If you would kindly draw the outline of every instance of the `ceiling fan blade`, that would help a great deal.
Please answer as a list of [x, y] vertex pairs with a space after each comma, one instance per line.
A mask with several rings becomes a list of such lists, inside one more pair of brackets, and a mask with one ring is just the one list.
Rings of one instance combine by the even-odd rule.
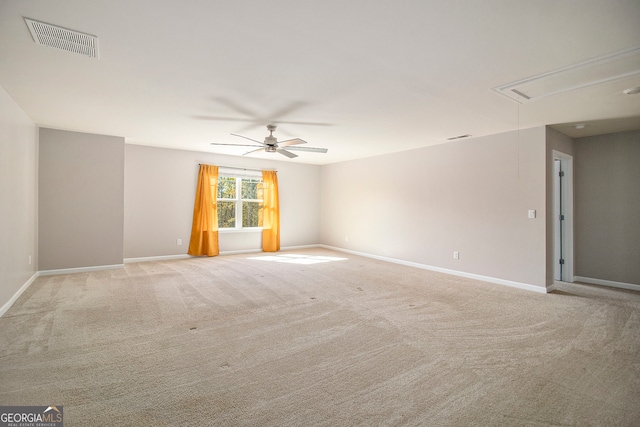
[[254, 119], [258, 119], [258, 115], [253, 111], [238, 104], [226, 98], [222, 97], [218, 97], [213, 99], [223, 105], [239, 113], [248, 117], [253, 117]]
[[256, 145], [242, 144], [223, 143], [222, 143], [210, 143], [210, 145], [230, 146], [249, 147], [260, 147]]
[[259, 141], [248, 137], [237, 134], [231, 133], [231, 135], [238, 137], [240, 137], [257, 143], [263, 146], [265, 145], [264, 142]]
[[328, 149], [324, 148], [308, 147], [303, 147], [292, 146], [287, 148], [294, 151], [304, 151], [322, 153], [327, 153]]
[[250, 129], [264, 123], [284, 124], [297, 125], [322, 126], [333, 126], [333, 123], [313, 122], [287, 121], [271, 119], [255, 118], [242, 118], [238, 117], [216, 116], [196, 115], [192, 115], [191, 117], [198, 120], [223, 121], [238, 122], [253, 123], [242, 129], [245, 130]]
[[279, 141], [278, 144], [280, 146], [289, 146], [301, 144], [306, 144], [306, 141], [302, 140], [298, 138], [293, 138], [295, 139], [291, 139], [283, 141]]
[[[267, 118], [265, 119], [228, 119], [234, 121], [244, 121], [250, 123], [238, 130], [238, 132], [244, 132], [250, 130], [254, 128], [258, 125], [264, 123], [269, 123], [278, 125], [283, 124], [297, 125], [324, 126], [331, 126], [335, 125], [331, 123], [313, 122], [307, 122], [291, 121], [272, 119]], [[210, 120], [224, 120], [224, 118], [216, 118]]]
[[301, 108], [308, 103], [301, 101], [294, 101], [284, 106], [274, 111], [273, 110], [271, 114], [267, 114], [265, 118], [267, 117], [271, 117], [273, 122], [274, 120], [276, 123], [278, 118], [283, 117]]
[[286, 156], [290, 158], [292, 158], [299, 157], [296, 154], [292, 153], [291, 152], [284, 149], [279, 148], [278, 150], [277, 148], [277, 152]]
[[315, 122], [308, 122], [290, 121], [272, 120], [273, 123], [280, 124], [288, 124], [299, 125], [320, 126], [333, 126], [333, 124], [331, 123]]
[[232, 117], [216, 116], [194, 115], [193, 118], [200, 120], [223, 121], [247, 122], [255, 123], [257, 124], [262, 122], [255, 119], [239, 118]]
[[294, 102], [269, 114], [265, 115], [252, 114], [250, 115], [253, 119], [248, 121], [255, 123], [253, 124], [248, 124], [238, 131], [243, 132], [247, 131], [253, 128], [260, 123], [269, 123], [273, 124], [282, 123], [288, 123], [283, 121], [277, 120], [278, 118], [286, 115], [302, 107], [306, 103], [297, 101], [299, 102]]
[[258, 148], [258, 149], [247, 152], [243, 154], [243, 156], [246, 155], [257, 152], [265, 151], [265, 148]]

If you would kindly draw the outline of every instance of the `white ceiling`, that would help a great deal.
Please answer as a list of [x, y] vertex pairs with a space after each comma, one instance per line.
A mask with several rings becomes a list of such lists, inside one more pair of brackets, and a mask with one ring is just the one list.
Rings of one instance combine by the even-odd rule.
[[[640, 85], [640, 75], [520, 104], [492, 90], [496, 87], [640, 45], [640, 0], [317, 0], [222, 0], [127, 0], [0, 0], [0, 84], [39, 126], [126, 137], [127, 143], [238, 155], [248, 151], [243, 147], [212, 147], [210, 142], [245, 143], [230, 132], [261, 140], [267, 135], [266, 124], [278, 123], [277, 138], [301, 137], [311, 146], [329, 148], [328, 154], [301, 152], [293, 161], [277, 154], [261, 154], [283, 160], [314, 164], [324, 164], [448, 142], [447, 138], [465, 134], [479, 136], [551, 123], [574, 137], [640, 128], [640, 95], [623, 95], [622, 90]], [[99, 60], [35, 44], [25, 23], [24, 17], [98, 36], [100, 56]], [[571, 126], [576, 123], [587, 123], [580, 132]]]

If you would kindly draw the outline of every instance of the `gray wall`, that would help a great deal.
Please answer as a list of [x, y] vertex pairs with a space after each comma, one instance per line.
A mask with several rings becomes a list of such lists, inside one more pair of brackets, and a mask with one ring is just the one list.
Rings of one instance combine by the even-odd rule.
[[[198, 163], [255, 168], [279, 169], [283, 247], [320, 243], [375, 255], [544, 287], [550, 283], [552, 243], [549, 220], [552, 149], [574, 155], [575, 187], [575, 272], [576, 276], [636, 284], [640, 283], [640, 132], [636, 131], [573, 140], [551, 129], [542, 127], [326, 166], [317, 166], [127, 145], [122, 138], [45, 129], [39, 130], [5, 92], [0, 90], [0, 174], [1, 226], [0, 308], [39, 270], [120, 264], [126, 258], [185, 254], [188, 243]], [[259, 233], [221, 233], [221, 250], [230, 252], [260, 248]], [[537, 209], [538, 219], [526, 219], [527, 209]], [[452, 250], [460, 251], [460, 260], [452, 260]], [[176, 245], [177, 237], [183, 240], [183, 246]]]
[[575, 139], [575, 275], [589, 278], [640, 285], [640, 130], [592, 137]]
[[[37, 129], [34, 123], [18, 106], [2, 87], [0, 87], [0, 313], [5, 309], [12, 298], [20, 289], [37, 272]], [[31, 255], [31, 264], [28, 263]]]
[[[323, 244], [390, 258], [546, 288], [546, 236], [545, 232], [546, 190], [546, 127], [536, 128], [455, 142], [411, 151], [323, 166], [322, 171], [321, 239]], [[527, 219], [528, 209], [537, 210], [537, 219]], [[460, 251], [460, 260], [453, 260], [453, 251]]]
[[39, 270], [47, 270], [114, 265], [123, 264], [124, 158], [124, 138], [41, 128], [40, 132], [39, 159]]
[[[270, 160], [219, 155], [207, 153], [157, 148], [126, 144], [125, 149], [125, 199], [124, 258], [138, 258], [186, 254], [189, 242], [199, 163], [260, 169], [276, 169], [278, 173], [281, 219], [281, 246], [286, 247], [318, 244], [320, 216], [320, 166]], [[261, 250], [261, 232], [235, 232], [219, 232], [220, 252]], [[182, 246], [177, 245], [177, 239], [182, 239]]]

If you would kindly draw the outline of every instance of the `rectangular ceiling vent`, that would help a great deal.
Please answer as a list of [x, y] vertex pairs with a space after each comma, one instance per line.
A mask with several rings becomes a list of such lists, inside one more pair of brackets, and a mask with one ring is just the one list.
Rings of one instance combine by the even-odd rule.
[[448, 138], [446, 139], [450, 141], [454, 140], [467, 138], [471, 136], [470, 134], [466, 134], [462, 135], [456, 136]]
[[49, 24], [25, 18], [27, 25], [36, 44], [47, 46], [95, 58], [99, 58], [98, 43], [98, 38], [95, 36], [78, 32]]
[[640, 74], [640, 46], [599, 57], [563, 68], [494, 88], [492, 89], [520, 103], [526, 103], [550, 96], [574, 90], [617, 80]]

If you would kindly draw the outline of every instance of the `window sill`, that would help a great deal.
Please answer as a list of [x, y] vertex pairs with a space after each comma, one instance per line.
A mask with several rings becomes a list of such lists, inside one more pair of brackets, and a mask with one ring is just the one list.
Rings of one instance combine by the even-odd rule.
[[261, 227], [254, 227], [250, 228], [230, 228], [218, 229], [219, 233], [225, 234], [230, 233], [255, 233], [262, 232], [263, 228]]

